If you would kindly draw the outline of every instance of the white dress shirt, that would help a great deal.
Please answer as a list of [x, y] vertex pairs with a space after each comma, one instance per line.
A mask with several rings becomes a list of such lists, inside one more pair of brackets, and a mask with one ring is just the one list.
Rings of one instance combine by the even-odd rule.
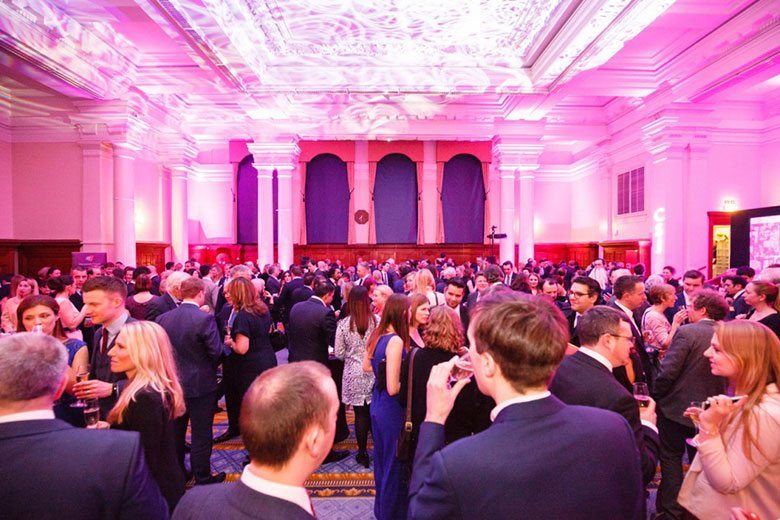
[[243, 471], [240, 480], [248, 487], [260, 493], [293, 503], [299, 506], [313, 516], [314, 514], [309, 496], [307, 490], [303, 487], [294, 486], [273, 482], [263, 478], [255, 474], [251, 471], [249, 466], [246, 466]]
[[544, 391], [544, 392], [522, 395], [505, 401], [499, 404], [491, 411], [490, 416], [492, 422], [503, 409], [514, 404], [525, 403], [546, 398], [552, 394], [548, 391]]
[[51, 420], [55, 419], [54, 413], [50, 408], [45, 410], [36, 410], [5, 415], [0, 417], [0, 424], [13, 422], [37, 420]]

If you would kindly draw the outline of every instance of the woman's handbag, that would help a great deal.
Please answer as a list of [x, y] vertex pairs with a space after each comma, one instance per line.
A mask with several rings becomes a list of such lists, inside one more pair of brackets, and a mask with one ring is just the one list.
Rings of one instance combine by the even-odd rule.
[[407, 395], [404, 424], [399, 436], [396, 453], [396, 457], [400, 462], [409, 463], [414, 455], [413, 450], [412, 434], [413, 430], [412, 415], [413, 366], [414, 356], [419, 349], [415, 348], [410, 352], [409, 367], [407, 377]]
[[277, 328], [275, 323], [272, 323], [271, 330], [269, 335], [271, 344], [275, 352], [285, 349], [288, 345], [288, 339], [285, 333]]

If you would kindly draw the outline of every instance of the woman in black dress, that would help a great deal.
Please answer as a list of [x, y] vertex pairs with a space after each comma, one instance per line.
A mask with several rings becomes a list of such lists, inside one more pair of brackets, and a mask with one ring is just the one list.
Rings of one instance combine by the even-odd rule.
[[124, 372], [129, 381], [107, 418], [108, 423], [101, 423], [98, 427], [108, 427], [139, 432], [144, 449], [145, 459], [152, 475], [172, 511], [184, 492], [185, 484], [183, 471], [178, 462], [174, 434], [174, 419], [184, 414], [185, 408], [183, 392], [179, 382], [169, 339], [164, 329], [155, 323], [146, 321], [126, 322], [117, 338], [114, 346], [109, 352], [112, 373]]
[[231, 280], [227, 289], [233, 310], [228, 321], [225, 343], [232, 351], [223, 361], [223, 375], [225, 387], [227, 414], [236, 419], [230, 423], [237, 425], [243, 397], [254, 379], [264, 371], [277, 365], [276, 356], [270, 341], [271, 318], [268, 307], [258, 299], [254, 285], [247, 279], [238, 277]]
[[758, 322], [768, 327], [780, 338], [780, 299], [778, 296], [778, 287], [774, 284], [768, 281], [760, 281], [756, 280], [747, 285], [744, 295], [745, 303], [749, 304], [754, 309], [747, 314], [746, 318], [752, 321]]

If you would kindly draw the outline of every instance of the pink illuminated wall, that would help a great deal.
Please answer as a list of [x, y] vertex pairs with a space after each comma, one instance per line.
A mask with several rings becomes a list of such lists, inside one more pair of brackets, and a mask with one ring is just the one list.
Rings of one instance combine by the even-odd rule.
[[14, 221], [13, 217], [12, 194], [13, 189], [12, 176], [12, 148], [11, 143], [0, 141], [0, 209], [0, 239], [9, 239], [13, 238], [13, 225]]
[[135, 218], [136, 240], [140, 242], [164, 242], [164, 213], [161, 174], [162, 166], [151, 160], [138, 157], [135, 161]]
[[[544, 243], [565, 243], [576, 239], [572, 237], [571, 228], [571, 204], [572, 190], [569, 182], [541, 182], [537, 180], [534, 184], [534, 236], [535, 242]], [[516, 208], [519, 208], [519, 190], [516, 190]]]
[[82, 150], [76, 143], [14, 143], [12, 147], [13, 185], [14, 238], [23, 240], [40, 239], [81, 239], [82, 232]]
[[232, 179], [216, 180], [196, 180], [191, 179], [188, 183], [189, 211], [189, 237], [190, 243], [234, 243], [233, 193], [232, 195], [233, 184]]

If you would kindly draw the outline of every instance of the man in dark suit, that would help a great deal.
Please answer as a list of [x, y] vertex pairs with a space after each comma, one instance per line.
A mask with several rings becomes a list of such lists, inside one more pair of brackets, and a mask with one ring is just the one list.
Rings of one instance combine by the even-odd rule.
[[178, 373], [185, 399], [187, 413], [176, 420], [176, 430], [177, 452], [180, 464], [184, 469], [184, 449], [187, 426], [191, 421], [191, 467], [197, 484], [206, 484], [224, 481], [226, 473], [211, 475], [210, 462], [212, 447], [212, 431], [217, 385], [216, 368], [222, 352], [222, 341], [218, 332], [214, 316], [199, 309], [205, 302], [205, 285], [202, 280], [192, 277], [182, 281], [179, 291], [183, 301], [180, 306], [160, 316], [157, 321], [167, 332], [173, 347]]
[[324, 461], [332, 446], [335, 433], [334, 423], [339, 403], [335, 386], [329, 372], [321, 364], [308, 361], [289, 365], [282, 365], [263, 372], [252, 384], [244, 396], [241, 414], [241, 432], [250, 460], [236, 484], [196, 488], [188, 492], [179, 503], [173, 515], [174, 520], [205, 518], [213, 520], [232, 520], [236, 518], [308, 520], [315, 517], [308, 493], [304, 485], [305, 481]]
[[268, 272], [268, 277], [266, 281], [266, 288], [270, 294], [274, 295], [278, 295], [280, 291], [281, 287], [281, 283], [279, 279], [279, 275], [281, 270], [278, 265], [270, 265]]
[[589, 277], [581, 276], [573, 279], [568, 293], [570, 308], [565, 314], [569, 327], [570, 343], [576, 346], [580, 346], [580, 341], [577, 332], [579, 321], [584, 314], [590, 309], [596, 305], [601, 293], [601, 285], [594, 279]]
[[369, 278], [370, 278], [372, 273], [370, 264], [366, 262], [358, 262], [356, 269], [356, 276], [357, 278], [355, 282], [356, 285], [364, 285]]
[[508, 291], [499, 291], [486, 296], [472, 313], [469, 331], [471, 361], [479, 389], [499, 403], [490, 415], [494, 422], [487, 430], [444, 447], [444, 424], [458, 393], [470, 380], [462, 379], [451, 387], [449, 382], [454, 360], [434, 366], [427, 385], [428, 400], [425, 422], [421, 425], [410, 488], [409, 519], [489, 518], [607, 518], [640, 519], [644, 497], [639, 459], [633, 433], [624, 419], [613, 412], [587, 407], [569, 406], [550, 394], [546, 385], [565, 353], [567, 341], [566, 324], [561, 312], [547, 301]]
[[[631, 353], [631, 363], [614, 369], [612, 374], [631, 392], [633, 382], [646, 382], [652, 390], [652, 383], [653, 367], [649, 356], [645, 348], [644, 340], [634, 312], [642, 306], [646, 300], [646, 295], [642, 278], [637, 276], [625, 275], [616, 279], [613, 288], [614, 296], [608, 305], [624, 313], [630, 321], [635, 348]], [[630, 370], [634, 375], [629, 374]]]
[[746, 303], [744, 299], [744, 294], [747, 282], [742, 276], [727, 276], [723, 278], [723, 286], [727, 295], [732, 301], [726, 320], [729, 321], [734, 319], [740, 315], [746, 315], [752, 307]]
[[476, 290], [470, 294], [467, 299], [467, 306], [470, 312], [475, 308], [480, 298], [481, 293], [487, 290], [489, 286], [485, 274], [482, 272], [475, 274], [475, 279], [474, 281]]
[[277, 301], [277, 305], [279, 309], [279, 316], [286, 328], [289, 321], [289, 317], [292, 307], [292, 295], [295, 290], [303, 286], [303, 282], [302, 277], [303, 273], [301, 267], [296, 265], [294, 265], [289, 268], [293, 279], [284, 285]]
[[334, 295], [331, 306], [336, 310], [340, 310], [342, 306], [343, 302], [341, 294], [341, 288], [339, 285], [339, 281], [342, 276], [342, 272], [340, 268], [336, 266], [334, 266], [329, 269], [328, 274], [328, 279], [334, 287]]
[[605, 306], [597, 306], [586, 312], [579, 323], [578, 328], [581, 347], [576, 353], [565, 358], [556, 371], [550, 387], [551, 393], [567, 404], [589, 406], [612, 411], [624, 416], [633, 431], [641, 462], [644, 485], [649, 484], [656, 474], [659, 446], [658, 430], [656, 426], [655, 401], [648, 397], [649, 406], [641, 408], [632, 395], [612, 375], [613, 368], [628, 363], [631, 343], [625, 340], [632, 337], [630, 323], [623, 313]]
[[502, 269], [504, 277], [503, 278], [503, 283], [510, 288], [512, 283], [517, 276], [517, 273], [514, 272], [514, 267], [512, 261], [505, 261], [502, 265]]
[[303, 277], [303, 285], [294, 290], [290, 298], [290, 309], [294, 308], [296, 304], [306, 301], [314, 294], [313, 288], [314, 286], [316, 275], [310, 272], [306, 272]]
[[127, 383], [125, 372], [115, 373], [111, 371], [108, 353], [113, 347], [118, 335], [125, 323], [135, 321], [125, 309], [126, 285], [122, 280], [112, 276], [100, 276], [87, 280], [83, 287], [83, 296], [88, 316], [95, 325], [100, 325], [95, 332], [91, 358], [90, 380], [74, 385], [73, 390], [76, 397], [80, 399], [99, 399], [102, 417], [106, 417]]
[[699, 271], [695, 270], [689, 270], [684, 273], [682, 280], [683, 291], [677, 294], [676, 302], [674, 306], [665, 310], [664, 313], [670, 323], [672, 323], [676, 313], [690, 305], [693, 294], [704, 287], [705, 276]]
[[684, 414], [692, 401], [702, 401], [711, 396], [725, 394], [728, 382], [723, 378], [712, 375], [709, 362], [703, 354], [709, 347], [717, 322], [723, 320], [728, 312], [728, 305], [724, 297], [711, 290], [701, 290], [694, 294], [688, 307], [688, 318], [691, 323], [678, 329], [664, 358], [655, 385], [653, 394], [658, 404], [658, 419], [661, 445], [660, 458], [662, 477], [657, 496], [657, 509], [661, 518], [681, 518], [684, 510], [677, 503], [677, 498], [683, 479], [682, 458], [686, 448], [689, 453], [689, 459], [693, 458], [694, 450], [687, 446], [685, 439], [695, 435], [693, 424]]
[[[329, 346], [333, 346], [335, 342], [336, 321], [335, 314], [331, 306], [334, 289], [333, 285], [325, 280], [316, 284], [314, 288], [314, 294], [309, 300], [296, 304], [291, 311], [287, 330], [289, 341], [289, 362], [293, 362], [309, 360], [318, 362], [329, 368]], [[344, 439], [349, 435], [344, 404], [340, 405], [337, 417], [337, 442]], [[334, 450], [325, 461], [330, 462], [344, 459], [350, 452]], [[340, 397], [341, 381], [338, 377], [335, 382]]]
[[[86, 282], [88, 277], [86, 268], [76, 266], [71, 271], [71, 277], [73, 278], [75, 291], [69, 298], [79, 312], [84, 307], [83, 293], [83, 286]], [[95, 331], [94, 325], [90, 319], [84, 318], [78, 327], [82, 332], [84, 342], [88, 345], [91, 355]]]
[[468, 330], [469, 320], [469, 314], [468, 307], [463, 303], [466, 287], [461, 278], [450, 278], [447, 282], [444, 292], [445, 304], [458, 314], [464, 331]]
[[164, 280], [163, 285], [165, 292], [159, 299], [149, 301], [147, 319], [149, 321], [156, 321], [159, 316], [176, 308], [181, 303], [180, 288], [182, 282], [190, 277], [190, 275], [181, 271], [177, 271], [172, 273]]
[[67, 355], [60, 342], [49, 335], [22, 333], [0, 339], [0, 456], [3, 462], [3, 475], [0, 479], [0, 500], [3, 518], [61, 519], [66, 518], [125, 518], [168, 519], [168, 507], [144, 462], [143, 447], [138, 433], [112, 430], [99, 431], [76, 428], [55, 418], [52, 408], [53, 402], [61, 396], [67, 383]]

